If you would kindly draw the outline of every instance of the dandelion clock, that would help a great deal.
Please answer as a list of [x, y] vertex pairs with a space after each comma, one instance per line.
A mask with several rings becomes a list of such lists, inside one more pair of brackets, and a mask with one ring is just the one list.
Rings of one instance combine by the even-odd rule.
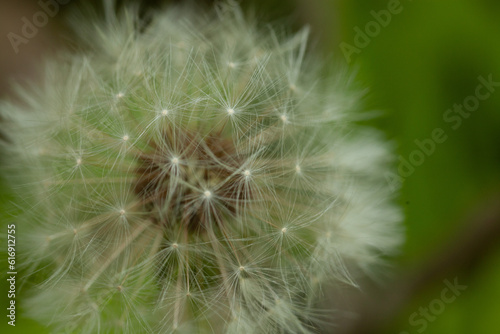
[[138, 19], [135, 10], [124, 9], [102, 21], [91, 19], [75, 28], [80, 39], [78, 51], [63, 54], [47, 62], [43, 82], [19, 90], [20, 103], [2, 103], [1, 112], [9, 141], [2, 143], [9, 179], [16, 194], [18, 239], [27, 289], [23, 303], [26, 315], [43, 323], [55, 333], [317, 333], [335, 311], [325, 309], [322, 301], [337, 298], [326, 294], [325, 286], [356, 283], [358, 277], [373, 274], [382, 260], [396, 250], [401, 241], [400, 211], [391, 201], [391, 190], [383, 178], [392, 161], [389, 146], [378, 132], [354, 123], [364, 116], [359, 106], [361, 94], [351, 87], [352, 78], [311, 54], [307, 44], [307, 28], [288, 36], [282, 29], [248, 19], [237, 6], [226, 3], [209, 13], [198, 12], [190, 6], [172, 7], [153, 13], [147, 24]]

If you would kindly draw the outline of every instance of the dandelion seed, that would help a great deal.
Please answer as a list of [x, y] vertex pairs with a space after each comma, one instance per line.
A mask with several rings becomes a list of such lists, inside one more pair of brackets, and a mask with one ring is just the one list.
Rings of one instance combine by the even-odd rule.
[[128, 135], [124, 135], [122, 138], [124, 142], [128, 141], [129, 140], [129, 136]]
[[208, 190], [206, 190], [206, 192], [205, 190], [203, 194], [204, 196], [204, 197], [208, 199], [212, 197], [212, 192]]
[[170, 112], [166, 109], [164, 109], [161, 111], [161, 115], [163, 116], [167, 116], [169, 113]]
[[245, 170], [243, 174], [245, 175], [243, 176], [247, 176], [247, 177], [251, 175], [251, 174], [250, 170], [246, 169], [248, 170]]
[[231, 108], [229, 108], [228, 107], [227, 112], [229, 115], [233, 115], [235, 112], [235, 110]]
[[171, 162], [176, 165], [179, 164], [179, 159], [176, 157], [175, 157], [171, 159]]
[[122, 92], [120, 92], [116, 94], [116, 98], [120, 99], [124, 97], [124, 93]]
[[301, 173], [302, 170], [300, 165], [297, 164], [295, 167], [295, 171], [298, 173]]

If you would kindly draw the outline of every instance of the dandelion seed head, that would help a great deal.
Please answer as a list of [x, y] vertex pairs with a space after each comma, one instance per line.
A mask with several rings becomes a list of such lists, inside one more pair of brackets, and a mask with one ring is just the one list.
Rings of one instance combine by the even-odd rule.
[[6, 131], [13, 144], [2, 144], [12, 158], [7, 162], [21, 212], [18, 218], [25, 242], [23, 254], [27, 268], [34, 268], [33, 285], [41, 286], [26, 305], [28, 315], [54, 328], [54, 332], [108, 333], [264, 333], [314, 333], [327, 319], [317, 319], [317, 313], [323, 313], [322, 291], [336, 282], [352, 284], [397, 249], [401, 242], [400, 213], [384, 180], [392, 155], [389, 145], [377, 131], [359, 127], [353, 122], [361, 95], [350, 87], [351, 78], [343, 73], [325, 75], [321, 60], [311, 58], [306, 28], [290, 37], [247, 19], [239, 7], [223, 2], [223, 9], [201, 14], [188, 5], [151, 13], [151, 20], [141, 25], [133, 9], [124, 9], [122, 14], [108, 13], [109, 21], [88, 23], [82, 30], [82, 49], [48, 65], [44, 86], [21, 94], [26, 103], [18, 106], [7, 102], [0, 107], [1, 116], [12, 123]]

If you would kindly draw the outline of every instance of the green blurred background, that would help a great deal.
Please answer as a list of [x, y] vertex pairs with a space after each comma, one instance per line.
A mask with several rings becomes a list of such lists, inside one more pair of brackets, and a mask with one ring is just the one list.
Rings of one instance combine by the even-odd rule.
[[[252, 8], [266, 20], [284, 19], [296, 29], [306, 23], [312, 27], [312, 44], [333, 61], [345, 63], [355, 70], [361, 86], [371, 87], [365, 102], [367, 109], [381, 110], [382, 116], [370, 123], [385, 132], [388, 138], [396, 143], [397, 154], [406, 160], [419, 149], [414, 140], [427, 140], [435, 128], [443, 129], [447, 139], [437, 144], [433, 153], [424, 157], [424, 161], [402, 183], [399, 200], [405, 211], [406, 242], [399, 257], [395, 259], [394, 272], [399, 273], [425, 262], [455, 237], [463, 222], [491, 198], [500, 195], [500, 86], [466, 118], [461, 116], [461, 125], [455, 129], [443, 118], [448, 109], [474, 95], [481, 76], [500, 83], [500, 2], [495, 0], [317, 0], [280, 1], [276, 0], [243, 1], [243, 7]], [[437, 298], [445, 286], [442, 280], [431, 282], [411, 298], [390, 320], [379, 333], [423, 333], [432, 334], [455, 333], [500, 333], [500, 247], [492, 247], [472, 266], [448, 273], [450, 282], [456, 277], [461, 284], [467, 285], [467, 290], [427, 323], [427, 327], [412, 325], [409, 320], [411, 315]], [[28, 17], [41, 9], [36, 1], [25, 0], [14, 3], [1, 2], [0, 9], [1, 24], [0, 93], [2, 98], [9, 96], [8, 77], [33, 77], [32, 70], [41, 57], [55, 51], [64, 42], [59, 33], [64, 30], [63, 17], [78, 1], [62, 6], [60, 13], [49, 22], [29, 44], [21, 45], [19, 54], [14, 53], [6, 36], [9, 31], [19, 32], [23, 15]], [[44, 329], [22, 315], [22, 300], [16, 328], [7, 327], [5, 317], [0, 324], [1, 333], [45, 333]], [[354, 47], [359, 29], [364, 32], [368, 24], [373, 30], [368, 42], [347, 58], [341, 49], [348, 44]], [[374, 13], [397, 7], [386, 26], [376, 27]], [[1, 185], [0, 212], [9, 197], [9, 189]], [[7, 282], [2, 278], [0, 289], [2, 305], [6, 305]], [[144, 2], [145, 8], [156, 7], [163, 1]], [[7, 259], [2, 254], [2, 272]], [[4, 249], [6, 237], [0, 243]], [[0, 162], [8, 157], [0, 155]], [[2, 221], [9, 221], [3, 213]]]

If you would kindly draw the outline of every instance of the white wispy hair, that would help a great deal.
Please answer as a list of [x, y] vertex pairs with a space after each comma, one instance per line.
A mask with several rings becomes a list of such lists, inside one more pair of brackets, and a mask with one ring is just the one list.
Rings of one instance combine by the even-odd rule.
[[26, 265], [35, 284], [28, 307], [30, 315], [52, 326], [57, 333], [312, 333], [319, 329], [323, 310], [318, 309], [323, 285], [338, 281], [355, 285], [360, 272], [369, 273], [401, 243], [400, 214], [382, 177], [392, 159], [388, 145], [377, 132], [352, 123], [363, 116], [357, 111], [360, 94], [348, 87], [352, 79], [344, 72], [326, 71], [321, 61], [306, 54], [308, 29], [289, 36], [247, 20], [238, 7], [225, 4], [211, 14], [200, 15], [189, 6], [177, 7], [155, 13], [147, 26], [140, 26], [135, 12], [129, 9], [118, 15], [77, 29], [86, 48], [48, 63], [44, 84], [20, 91], [24, 105], [3, 103], [2, 114], [9, 122], [11, 143], [4, 148], [9, 154], [11, 181], [15, 184], [22, 213], [18, 218]]

